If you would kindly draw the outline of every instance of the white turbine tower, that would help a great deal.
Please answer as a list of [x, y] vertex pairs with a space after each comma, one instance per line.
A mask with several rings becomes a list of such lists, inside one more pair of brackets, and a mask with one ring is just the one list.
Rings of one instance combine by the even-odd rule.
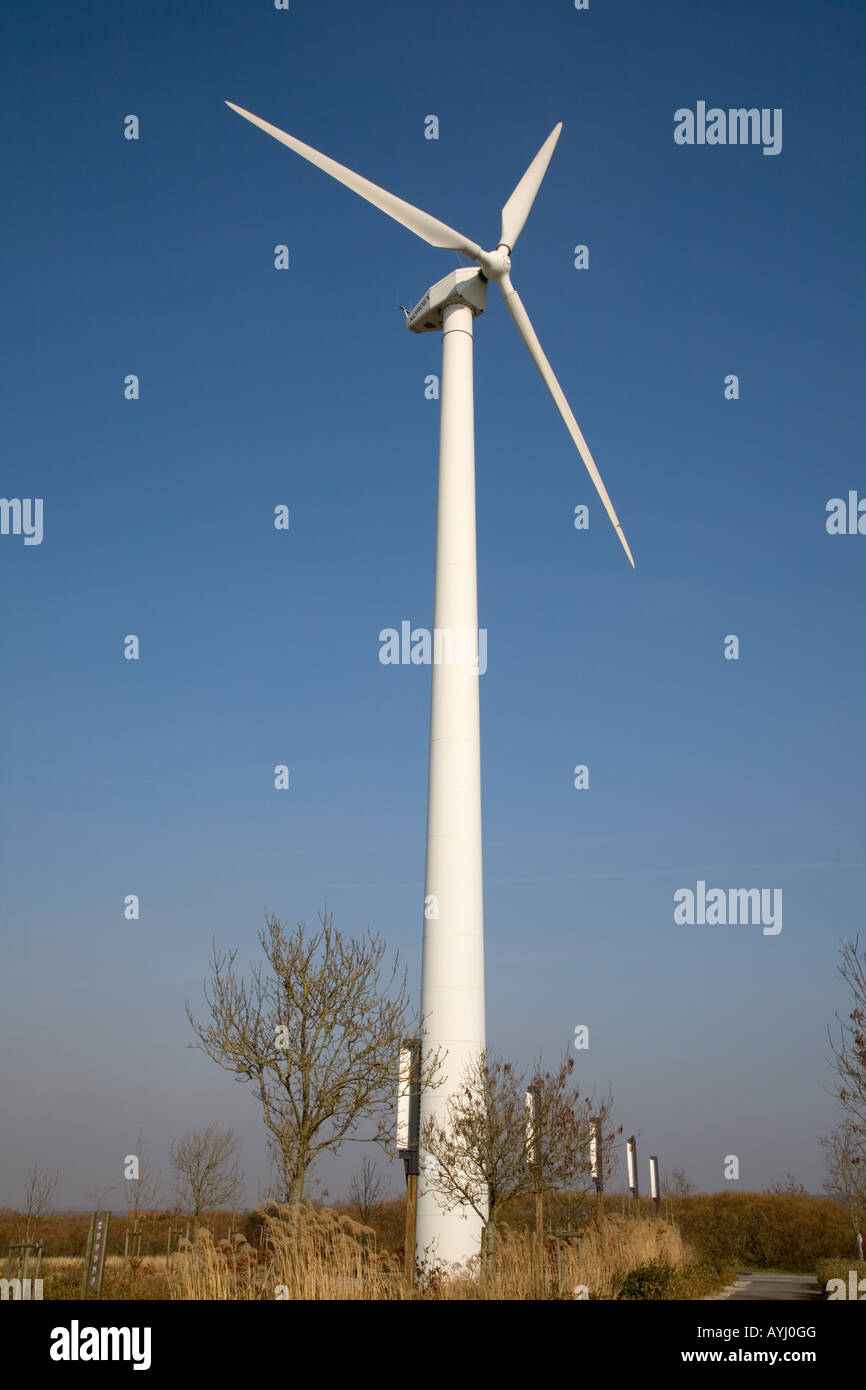
[[[478, 643], [477, 606], [473, 388], [473, 318], [485, 310], [488, 280], [497, 283], [517, 328], [570, 433], [632, 566], [634, 559], [593, 458], [510, 279], [511, 254], [537, 194], [561, 130], [561, 122], [552, 131], [503, 208], [500, 241], [488, 252], [450, 227], [229, 101], [231, 108], [433, 246], [461, 253], [481, 266], [454, 271], [429, 289], [406, 319], [413, 332], [441, 331], [443, 342], [434, 618], [434, 632], [443, 635], [433, 656], [421, 1008], [425, 1057], [439, 1051], [444, 1058], [442, 1085], [421, 1093], [421, 1129], [432, 1115], [444, 1122], [448, 1099], [458, 1087], [464, 1068], [485, 1046], [480, 749], [478, 674], [470, 659], [456, 660], [443, 648], [470, 633]], [[458, 1265], [479, 1252], [482, 1221], [466, 1207], [446, 1211], [426, 1183], [422, 1160], [418, 1199], [416, 1259]]]

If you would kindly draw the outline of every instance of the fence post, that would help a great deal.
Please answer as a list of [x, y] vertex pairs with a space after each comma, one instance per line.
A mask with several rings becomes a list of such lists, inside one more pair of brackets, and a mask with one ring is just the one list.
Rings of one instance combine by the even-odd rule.
[[93, 1243], [93, 1239], [97, 1213], [93, 1212], [91, 1217], [86, 1246], [81, 1292], [81, 1300], [86, 1298], [88, 1274]]
[[100, 1213], [96, 1210], [92, 1215], [88, 1238], [81, 1297], [87, 1299], [88, 1290], [92, 1291], [96, 1299], [100, 1299], [103, 1285], [104, 1267], [110, 1218], [110, 1212]]

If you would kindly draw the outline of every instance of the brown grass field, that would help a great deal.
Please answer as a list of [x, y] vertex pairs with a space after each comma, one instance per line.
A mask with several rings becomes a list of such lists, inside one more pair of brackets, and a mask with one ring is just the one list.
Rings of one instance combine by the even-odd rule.
[[[188, 1219], [177, 1214], [142, 1220], [142, 1257], [127, 1259], [123, 1254], [125, 1232], [132, 1223], [120, 1215], [111, 1221], [102, 1298], [129, 1300], [288, 1300], [573, 1299], [582, 1285], [591, 1299], [702, 1299], [731, 1281], [737, 1268], [772, 1268], [813, 1273], [821, 1260], [851, 1259], [855, 1243], [846, 1211], [829, 1199], [781, 1194], [723, 1193], [674, 1198], [658, 1213], [647, 1199], [637, 1208], [619, 1196], [607, 1196], [603, 1222], [594, 1203], [578, 1196], [548, 1203], [544, 1258], [539, 1269], [534, 1240], [534, 1215], [527, 1203], [514, 1205], [501, 1223], [495, 1261], [481, 1263], [464, 1278], [445, 1280], [429, 1269], [410, 1291], [403, 1280], [403, 1200], [386, 1201], [365, 1226], [350, 1205], [338, 1209], [310, 1203], [259, 1210], [242, 1218], [226, 1213], [213, 1214], [168, 1257], [165, 1252], [169, 1227], [182, 1233]], [[49, 1217], [41, 1231], [44, 1249], [41, 1271], [46, 1299], [80, 1299], [88, 1214]], [[0, 1210], [0, 1254], [20, 1236], [20, 1216]]]

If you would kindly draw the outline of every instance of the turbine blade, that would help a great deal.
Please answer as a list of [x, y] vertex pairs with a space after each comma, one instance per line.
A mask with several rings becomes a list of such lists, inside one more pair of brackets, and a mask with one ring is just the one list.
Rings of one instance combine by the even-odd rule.
[[617, 533], [633, 569], [635, 563], [623, 531], [598, 470], [561, 387], [543, 350], [520, 298], [509, 281], [501, 285], [505, 302], [518, 330], [554, 401], [586, 467], [613, 526]]
[[227, 106], [278, 140], [420, 237], [434, 247], [454, 250], [476, 260], [482, 249], [450, 227], [298, 140], [233, 103], [226, 101]]
[[555, 127], [542, 146], [508, 200], [502, 210], [502, 225], [500, 244], [505, 244], [512, 250], [525, 223], [543, 179], [562, 128], [561, 121]]

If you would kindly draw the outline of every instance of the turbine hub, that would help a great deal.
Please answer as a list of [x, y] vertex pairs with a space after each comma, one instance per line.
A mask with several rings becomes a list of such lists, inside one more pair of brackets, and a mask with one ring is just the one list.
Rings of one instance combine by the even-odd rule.
[[494, 251], [486, 252], [478, 258], [486, 277], [497, 282], [507, 275], [511, 268], [510, 249], [506, 244], [501, 243]]

